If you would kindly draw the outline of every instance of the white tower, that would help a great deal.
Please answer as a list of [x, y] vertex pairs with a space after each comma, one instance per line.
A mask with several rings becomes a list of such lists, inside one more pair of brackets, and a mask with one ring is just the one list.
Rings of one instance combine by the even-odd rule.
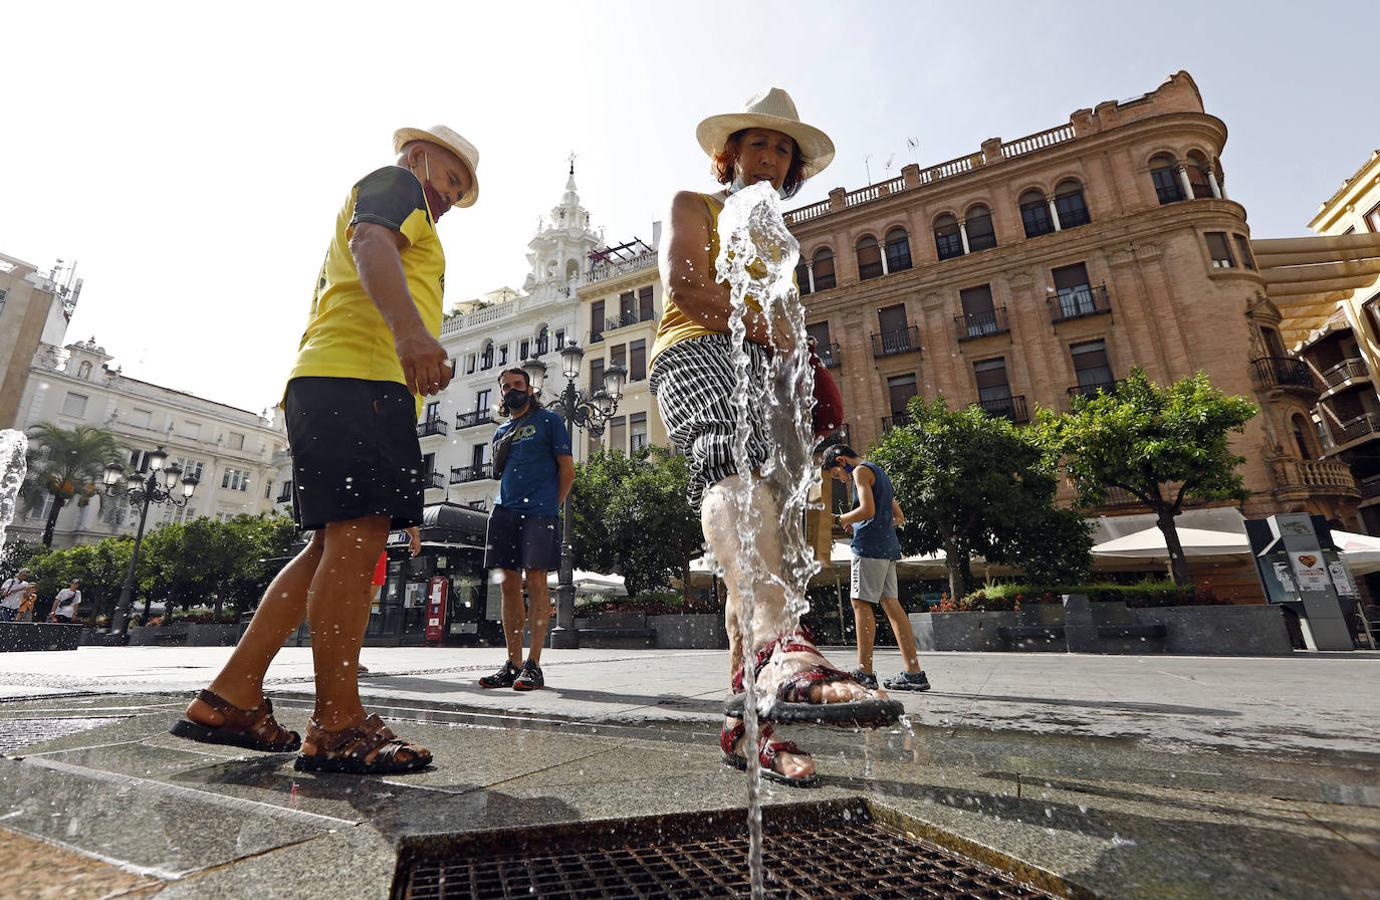
[[566, 188], [560, 204], [552, 208], [550, 218], [539, 223], [538, 232], [529, 243], [528, 261], [531, 268], [524, 284], [524, 291], [535, 296], [559, 294], [569, 297], [580, 276], [588, 269], [588, 253], [602, 244], [602, 236], [590, 227], [589, 213], [580, 204], [574, 177], [574, 158], [572, 154]]

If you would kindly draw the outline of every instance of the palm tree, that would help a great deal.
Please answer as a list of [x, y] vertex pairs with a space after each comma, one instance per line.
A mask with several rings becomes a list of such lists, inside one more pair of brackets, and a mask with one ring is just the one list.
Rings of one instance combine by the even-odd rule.
[[117, 463], [128, 450], [110, 431], [83, 425], [69, 430], [46, 421], [28, 429], [31, 441], [28, 456], [28, 472], [21, 491], [26, 510], [41, 509], [50, 494], [53, 501], [46, 520], [42, 540], [44, 547], [51, 546], [53, 534], [61, 509], [75, 497], [79, 506], [85, 506], [98, 493], [105, 465]]

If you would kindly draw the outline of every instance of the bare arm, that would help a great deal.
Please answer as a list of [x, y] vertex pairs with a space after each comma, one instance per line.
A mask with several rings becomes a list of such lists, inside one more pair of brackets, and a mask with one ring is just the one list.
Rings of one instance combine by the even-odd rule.
[[572, 456], [568, 455], [557, 456], [558, 472], [558, 502], [563, 505], [573, 485], [575, 477], [575, 469]]
[[875, 514], [875, 503], [871, 487], [874, 482], [874, 476], [869, 468], [860, 465], [854, 469], [853, 475], [858, 503], [857, 507], [839, 518], [840, 523], [846, 526], [872, 518]]
[[[728, 332], [731, 303], [729, 287], [715, 281], [714, 260], [709, 258], [710, 232], [710, 216], [703, 199], [697, 193], [682, 191], [675, 196], [668, 216], [669, 228], [662, 241], [660, 267], [666, 292], [686, 316], [704, 327], [720, 332]], [[759, 311], [749, 310], [746, 319], [748, 341], [766, 345], [771, 340], [768, 319]]]
[[893, 497], [892, 504], [893, 525], [898, 528], [905, 524], [906, 520], [902, 509], [897, 501]]
[[407, 240], [401, 233], [375, 223], [361, 222], [354, 226], [349, 244], [363, 288], [377, 307], [394, 336], [395, 347], [409, 391], [414, 394], [434, 394], [445, 388], [453, 374], [446, 362], [448, 357], [444, 347], [425, 327], [408, 288], [400, 251], [407, 246]]

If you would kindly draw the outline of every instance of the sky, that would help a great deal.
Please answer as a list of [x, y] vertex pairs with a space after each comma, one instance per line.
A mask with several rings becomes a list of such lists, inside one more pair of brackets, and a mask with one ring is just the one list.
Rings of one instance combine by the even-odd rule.
[[830, 133], [839, 155], [790, 205], [802, 205], [897, 174], [911, 160], [927, 165], [976, 151], [986, 137], [1011, 139], [1066, 123], [1070, 111], [1147, 93], [1181, 68], [1195, 76], [1208, 110], [1229, 125], [1223, 161], [1229, 195], [1246, 205], [1256, 238], [1301, 234], [1318, 208], [1380, 143], [1374, 51], [1364, 44], [1380, 25], [1380, 5], [1371, 0], [1340, 2], [1023, 2], [659, 2], [361, 3], [113, 4], [49, 1], [11, 5], [5, 12], [0, 150], [0, 251], [46, 268], [62, 258], [86, 281], [68, 339], [96, 338], [129, 375], [256, 411], [277, 403], [305, 322], [312, 285], [339, 209], [354, 181], [392, 160], [391, 133], [400, 126], [450, 125], [480, 148], [478, 205], [448, 213], [438, 225], [448, 255], [447, 304], [524, 280], [526, 248], [539, 219], [560, 200], [572, 151], [581, 200], [610, 243], [646, 239], [677, 189], [714, 189], [693, 132], [702, 117], [739, 110], [747, 97], [773, 84], [791, 92], [804, 119]]

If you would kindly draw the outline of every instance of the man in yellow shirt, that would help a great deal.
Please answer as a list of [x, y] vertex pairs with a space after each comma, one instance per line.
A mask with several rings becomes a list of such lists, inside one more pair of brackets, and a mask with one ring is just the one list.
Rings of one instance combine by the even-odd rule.
[[[308, 545], [271, 582], [234, 654], [207, 690], [201, 691], [171, 733], [191, 739], [273, 752], [300, 750], [297, 769], [371, 774], [411, 771], [430, 765], [430, 751], [397, 738], [376, 715], [366, 715], [358, 693], [358, 657], [370, 611], [371, 575], [390, 531], [420, 525], [423, 507], [423, 464], [415, 428], [422, 397], [443, 391], [453, 376], [440, 340], [445, 261], [435, 223], [451, 206], [468, 207], [478, 198], [477, 149], [453, 130], [439, 125], [429, 129], [400, 129], [394, 136], [396, 163], [369, 174], [354, 185], [339, 213], [312, 300], [309, 319], [282, 403], [293, 461], [293, 508], [299, 526], [314, 533]], [[317, 702], [305, 741], [276, 723], [261, 684], [275, 653], [305, 617], [311, 626]]]

